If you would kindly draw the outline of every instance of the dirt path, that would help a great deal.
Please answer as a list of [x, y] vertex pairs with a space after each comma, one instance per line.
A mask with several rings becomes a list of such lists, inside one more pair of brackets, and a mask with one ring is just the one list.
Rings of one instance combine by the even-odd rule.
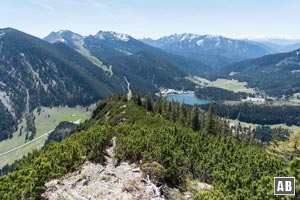
[[115, 160], [116, 162], [115, 158], [115, 154], [114, 149], [116, 145], [116, 137], [113, 137], [112, 140], [112, 146], [107, 149], [106, 151], [108, 155], [109, 156], [105, 156], [106, 162], [106, 167], [112, 167], [114, 168], [116, 163]]

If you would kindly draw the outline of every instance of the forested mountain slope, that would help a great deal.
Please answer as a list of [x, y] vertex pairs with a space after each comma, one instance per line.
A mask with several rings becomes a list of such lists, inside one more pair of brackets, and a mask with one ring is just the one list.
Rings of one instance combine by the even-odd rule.
[[300, 76], [300, 49], [286, 53], [273, 54], [261, 57], [261, 58], [252, 59], [236, 63], [229, 66], [225, 67], [221, 70], [220, 74], [228, 78], [238, 79], [238, 80], [247, 82], [249, 87], [257, 88], [267, 93], [268, 95], [280, 97], [283, 95], [289, 96], [300, 92], [300, 84], [299, 80]]
[[99, 31], [96, 35], [82, 36], [67, 30], [66, 31], [51, 32], [44, 40], [54, 44], [62, 43], [72, 48], [96, 64], [101, 65], [102, 68], [106, 68], [105, 71], [109, 71], [109, 75], [124, 81], [124, 75], [130, 83], [133, 90], [145, 94], [145, 91], [157, 92], [159, 87], [164, 87], [181, 89], [185, 88], [189, 89], [194, 88], [194, 84], [184, 79], [184, 77], [190, 74], [204, 74], [212, 69], [209, 66], [205, 65], [198, 61], [175, 55], [165, 52], [160, 49], [150, 46], [126, 34], [123, 34], [110, 31]]
[[[119, 91], [123, 91], [120, 80], [108, 76], [100, 69], [80, 54], [72, 49], [63, 44], [51, 44], [37, 38], [11, 28], [1, 29], [0, 44], [0, 119], [0, 140], [8, 138], [16, 128], [18, 120], [30, 113], [39, 106], [51, 106], [66, 105], [70, 106], [81, 105], [88, 105], [108, 96], [113, 92]], [[126, 85], [125, 80], [123, 84]]]

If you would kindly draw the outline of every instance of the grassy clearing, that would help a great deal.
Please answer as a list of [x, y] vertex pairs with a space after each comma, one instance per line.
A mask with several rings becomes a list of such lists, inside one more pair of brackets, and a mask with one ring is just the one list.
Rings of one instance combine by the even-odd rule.
[[100, 60], [93, 56], [86, 54], [81, 54], [83, 55], [88, 59], [95, 65], [102, 69], [104, 71], [109, 73], [111, 77], [113, 75], [112, 68], [111, 64], [109, 67], [108, 67], [101, 62]]
[[[75, 121], [79, 119], [81, 123], [82, 122], [89, 118], [91, 109], [90, 107], [87, 111], [87, 107], [77, 107], [73, 108], [65, 107], [54, 107], [52, 108], [42, 107], [40, 114], [37, 113], [37, 110], [34, 111], [35, 123], [37, 131], [35, 137], [36, 138], [52, 130], [62, 121]], [[17, 159], [19, 159], [26, 155], [34, 149], [42, 148], [47, 137], [41, 137], [41, 138], [19, 149], [0, 157], [0, 168], [2, 168], [5, 164], [9, 164], [13, 162]], [[25, 144], [26, 133], [24, 130], [21, 136], [19, 136], [19, 131], [21, 126], [26, 127], [24, 119], [19, 125], [19, 129], [13, 135], [12, 139], [7, 140], [0, 142], [0, 153], [4, 153], [21, 145]]]
[[212, 82], [204, 78], [203, 78], [196, 76], [190, 76], [185, 78], [188, 80], [189, 80], [194, 83], [201, 87], [207, 86], [220, 88], [228, 90], [235, 92], [244, 92], [248, 93], [253, 94], [255, 93], [254, 89], [250, 88], [247, 88], [247, 82], [240, 82], [236, 80], [222, 79], [218, 79]]
[[210, 84], [210, 81], [204, 78], [203, 78], [196, 76], [188, 76], [190, 77], [185, 77], [186, 79], [202, 87], [206, 86], [206, 85]]
[[[73, 122], [79, 119], [80, 119], [81, 122], [85, 121], [89, 116], [89, 111], [88, 114], [86, 108], [82, 107], [78, 107], [74, 108], [65, 107], [45, 108], [45, 107], [41, 109], [40, 116], [35, 109], [34, 114], [36, 118], [35, 122], [37, 129], [37, 133], [41, 134], [48, 132], [48, 131], [53, 129], [62, 121], [69, 121]], [[37, 138], [40, 135], [36, 134]]]
[[290, 99], [289, 102], [296, 104], [300, 104], [300, 100], [298, 99]]
[[209, 83], [208, 86], [220, 88], [228, 90], [235, 92], [244, 92], [248, 93], [253, 94], [255, 93], [254, 89], [250, 88], [247, 88], [247, 82], [240, 82], [236, 80], [220, 79], [216, 79], [218, 80]]
[[[43, 147], [45, 140], [46, 142], [47, 137], [43, 137], [21, 148], [11, 152], [5, 155], [0, 157], [0, 168], [1, 168], [7, 164], [11, 164], [12, 163], [16, 160], [20, 159], [24, 156], [31, 152], [32, 152], [33, 149], [39, 149]], [[25, 141], [25, 138], [24, 139]]]
[[112, 68], [112, 66], [107, 67], [107, 66], [103, 64], [103, 62], [99, 60], [99, 59], [94, 56], [91, 55], [90, 52], [81, 45], [79, 44], [78, 46], [79, 48], [78, 52], [84, 56], [89, 60], [95, 65], [102, 69], [104, 71], [109, 73], [111, 77], [113, 75]]
[[[267, 125], [270, 126], [272, 128], [277, 128], [281, 127], [282, 128], [287, 129], [294, 132], [298, 130], [300, 130], [300, 126], [294, 126], [296, 125], [290, 126], [285, 125], [287, 124], [275, 124], [273, 125]], [[230, 122], [236, 125], [238, 125], [239, 121], [242, 127], [251, 126], [252, 129], [256, 128], [258, 126], [262, 126], [258, 124], [256, 124], [243, 122], [238, 120], [231, 120], [230, 118]]]
[[300, 104], [300, 100], [299, 96], [300, 98], [300, 93], [296, 93], [291, 97], [287, 99], [289, 100], [287, 100], [283, 98], [283, 101], [287, 101], [291, 103], [298, 104], [296, 105]]

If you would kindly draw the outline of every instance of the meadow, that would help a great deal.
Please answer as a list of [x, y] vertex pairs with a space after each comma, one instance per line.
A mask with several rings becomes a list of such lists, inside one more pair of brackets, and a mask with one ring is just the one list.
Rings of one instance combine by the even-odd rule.
[[[34, 149], [40, 149], [44, 144], [46, 140], [48, 135], [47, 133], [55, 128], [60, 122], [65, 121], [73, 122], [79, 120], [83, 122], [90, 117], [90, 114], [93, 106], [89, 107], [79, 107], [71, 108], [66, 106], [64, 107], [54, 107], [50, 108], [46, 107], [42, 107], [40, 113], [37, 112], [37, 108], [33, 113], [35, 117], [36, 133], [34, 139], [39, 138], [32, 142], [29, 141], [25, 142], [26, 134], [23, 127], [23, 132], [20, 136], [20, 130], [22, 126], [26, 127], [25, 119], [18, 125], [18, 130], [14, 133], [12, 138], [4, 141], [0, 142], [0, 168], [7, 164], [11, 164], [16, 160], [21, 158], [29, 153]], [[25, 145], [20, 148], [10, 152], [4, 155], [1, 154], [11, 150], [20, 146]]]

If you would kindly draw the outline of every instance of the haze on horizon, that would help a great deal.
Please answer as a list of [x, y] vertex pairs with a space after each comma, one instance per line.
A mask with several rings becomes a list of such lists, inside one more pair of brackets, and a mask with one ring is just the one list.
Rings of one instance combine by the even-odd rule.
[[57, 0], [25, 0], [23, 1], [11, 0], [1, 2], [0, 13], [1, 18], [0, 25], [1, 28], [10, 27], [15, 28], [33, 35], [43, 38], [52, 31], [65, 30], [70, 30], [83, 35], [95, 34], [100, 30], [106, 30], [129, 34], [137, 38], [144, 38], [146, 37], [155, 38], [176, 33], [212, 34], [235, 38], [259, 38], [263, 37], [274, 38], [296, 38], [300, 39], [300, 28], [297, 21], [300, 17], [300, 1], [294, 0], [288, 0], [284, 1], [280, 0], [265, 1], [257, 0], [246, 1], [232, 0], [206, 0], [202, 1], [196, 0], [177, 1], [165, 0], [140, 1], [140, 0], [68, 0], [61, 1]]

